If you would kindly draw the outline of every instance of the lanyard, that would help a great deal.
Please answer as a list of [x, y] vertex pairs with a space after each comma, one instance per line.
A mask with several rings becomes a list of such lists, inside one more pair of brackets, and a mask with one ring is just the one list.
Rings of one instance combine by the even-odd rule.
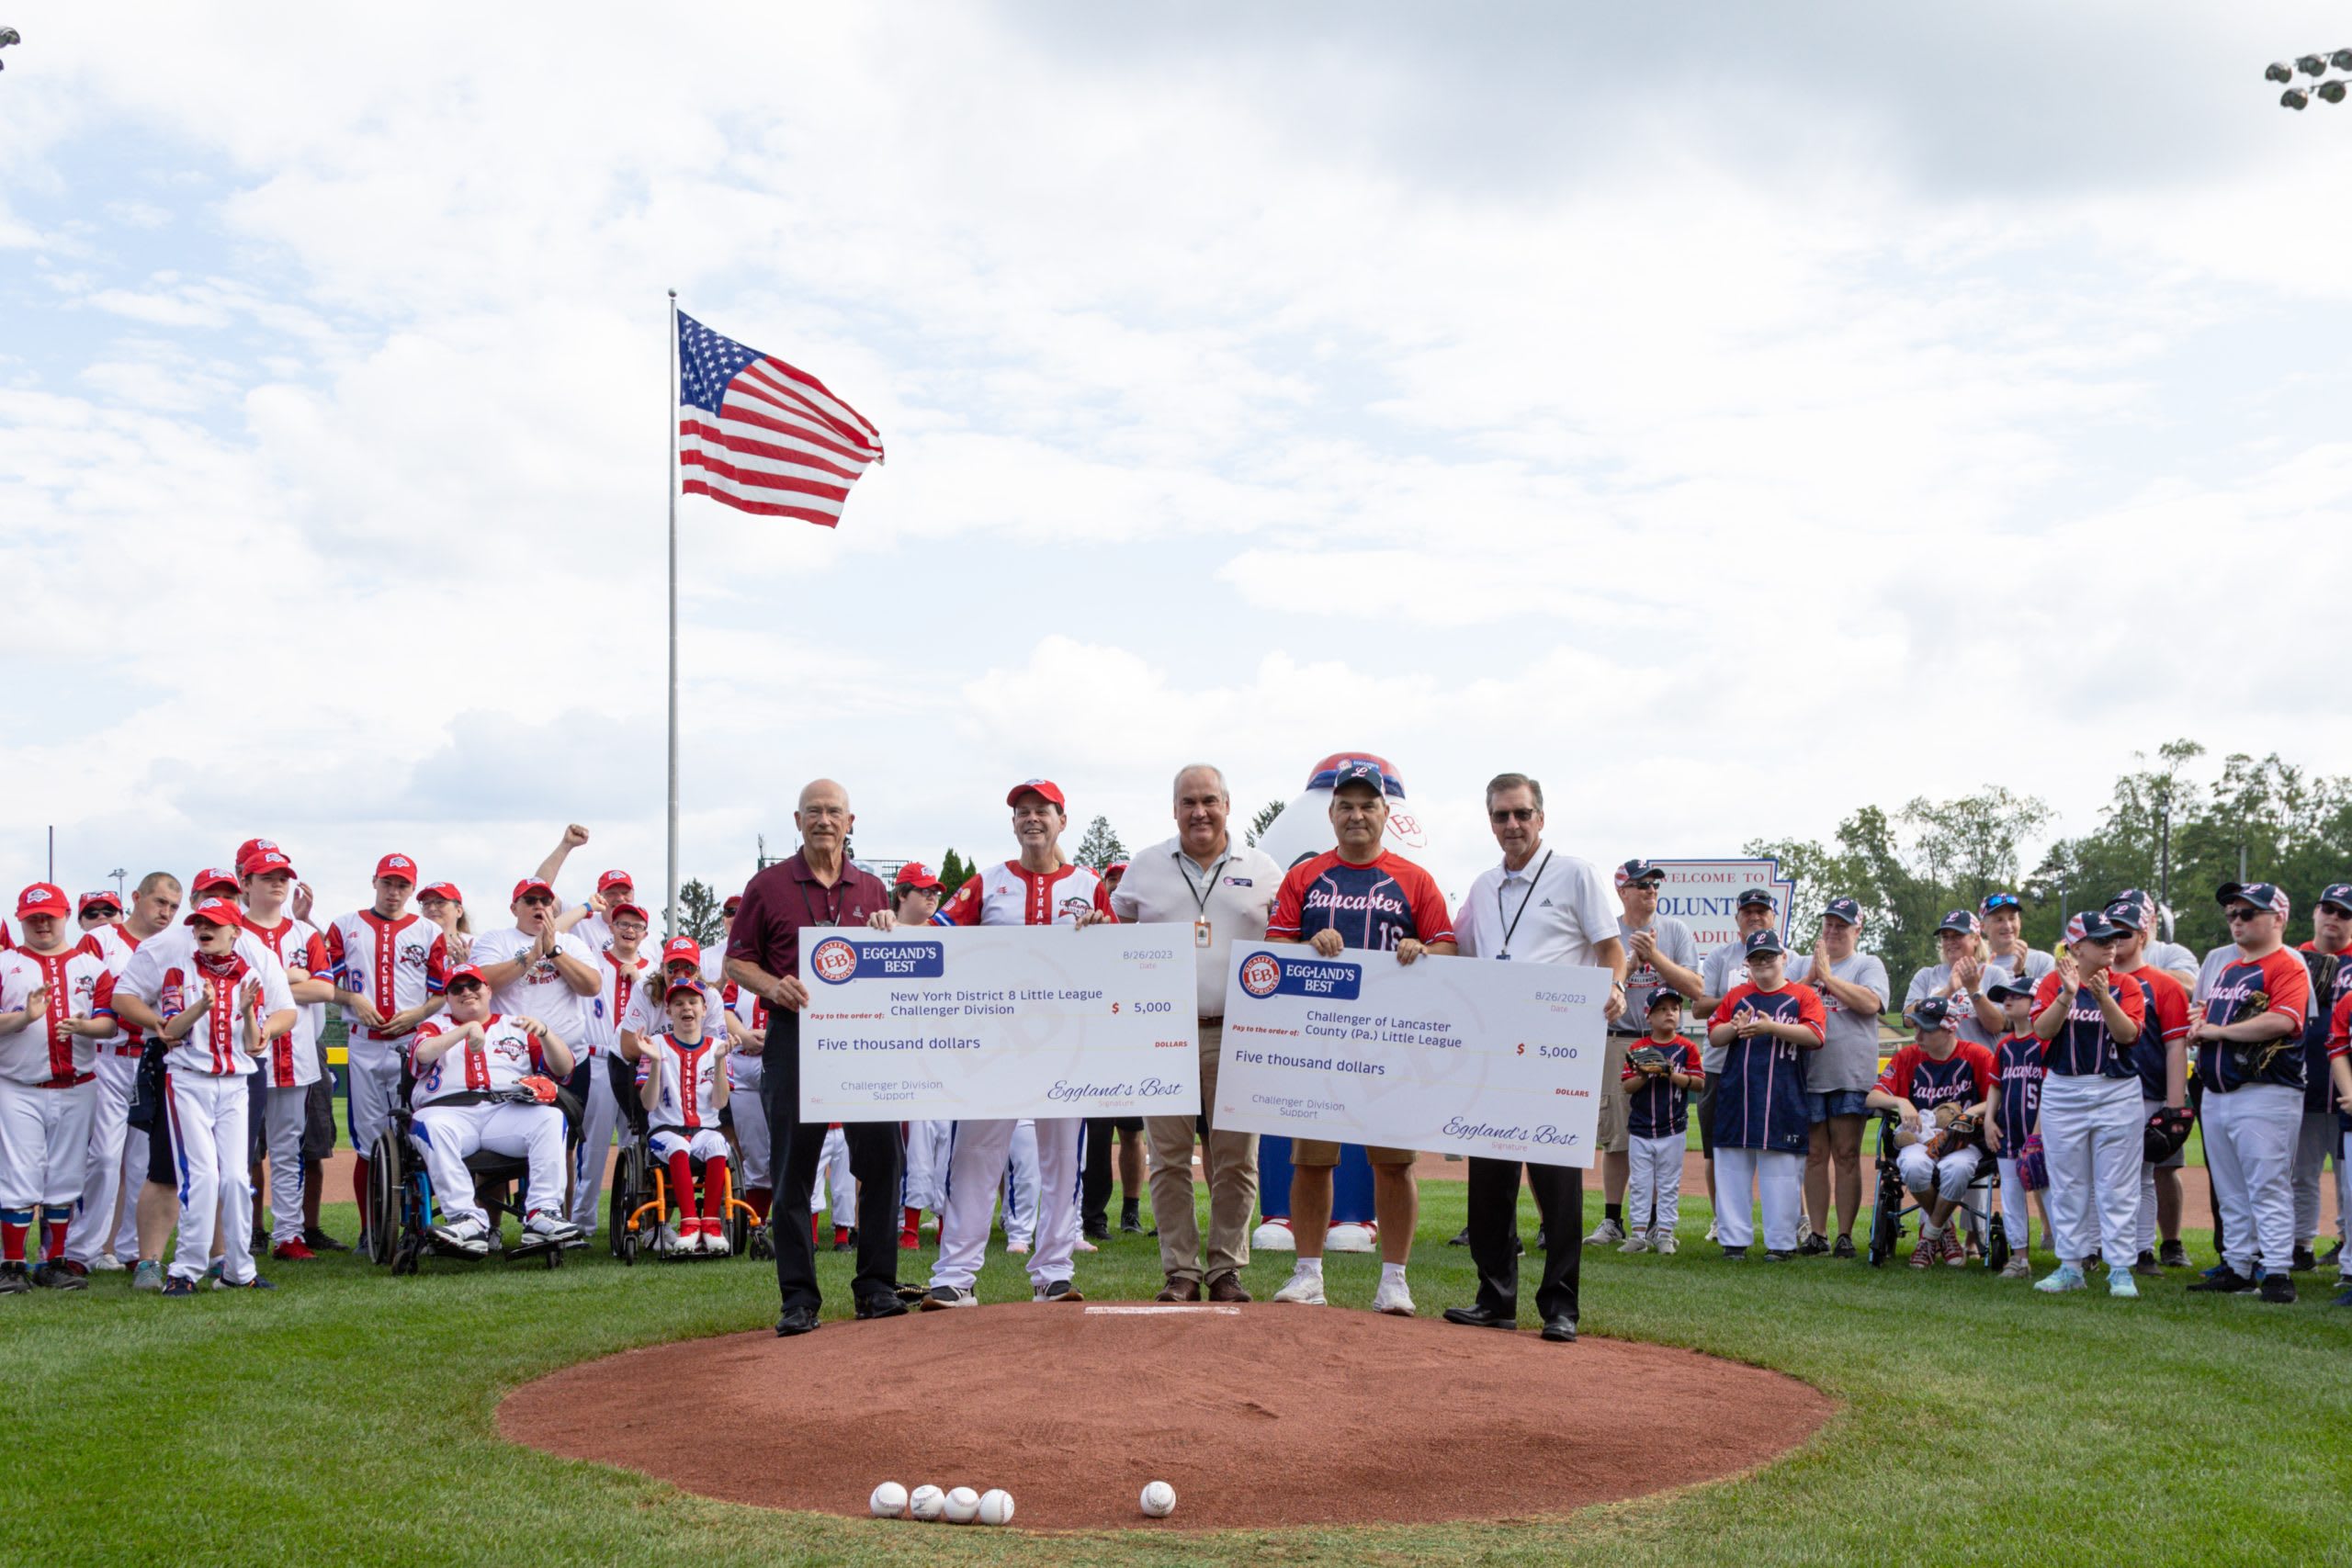
[[[1508, 958], [1510, 954], [1510, 945], [1516, 928], [1539, 886], [1543, 873], [1547, 867], [1554, 852], [1546, 851], [1544, 860], [1532, 878], [1518, 910], [1512, 915], [1504, 931], [1499, 957]], [[1503, 903], [1502, 886], [1498, 881], [1496, 891], [1498, 919], [1502, 917]]]
[[[1218, 874], [1232, 857], [1229, 851], [1204, 873], [1201, 891], [1193, 895], [1196, 902], [1196, 916], [1201, 919], [1205, 919], [1206, 902], [1213, 893]], [[1194, 862], [1180, 849], [1176, 854], [1189, 866], [1197, 867], [1198, 863]], [[1189, 873], [1184, 876], [1188, 892], [1192, 891], [1192, 880]]]

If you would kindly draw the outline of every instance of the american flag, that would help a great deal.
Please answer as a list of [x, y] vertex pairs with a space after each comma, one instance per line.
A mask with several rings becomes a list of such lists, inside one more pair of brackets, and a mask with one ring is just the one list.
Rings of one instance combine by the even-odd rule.
[[723, 336], [681, 310], [677, 315], [679, 359], [679, 454], [684, 493], [707, 495], [748, 513], [795, 518], [829, 527], [836, 525], [852, 486], [868, 464], [884, 459], [876, 428], [810, 375]]

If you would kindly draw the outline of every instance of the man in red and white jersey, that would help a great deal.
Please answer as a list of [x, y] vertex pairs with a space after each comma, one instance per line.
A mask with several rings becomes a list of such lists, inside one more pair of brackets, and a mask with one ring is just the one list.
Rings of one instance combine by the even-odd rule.
[[621, 1021], [637, 1016], [639, 994], [654, 973], [653, 961], [638, 951], [650, 922], [639, 906], [624, 903], [609, 911], [613, 943], [597, 955], [601, 991], [583, 1006], [572, 1089], [583, 1107], [580, 1139], [574, 1152], [571, 1222], [585, 1235], [594, 1235], [606, 1161], [623, 1118], [613, 1070], [621, 1060]]
[[[236, 905], [217, 897], [200, 904], [183, 922], [194, 933], [193, 952], [163, 960], [156, 1006], [164, 1056], [164, 1100], [177, 1169], [178, 1239], [164, 1295], [190, 1296], [209, 1268], [217, 1216], [223, 1242], [221, 1287], [272, 1289], [256, 1272], [250, 1249], [249, 1092], [245, 1079], [276, 1042], [295, 1028], [297, 1010], [282, 965], [251, 935]], [[146, 942], [125, 973], [127, 982], [163, 944]]]
[[[95, 1075], [96, 1043], [117, 1028], [109, 1012], [113, 976], [97, 943], [69, 927], [67, 897], [55, 885], [37, 883], [22, 889], [15, 910], [24, 936], [21, 944], [0, 955], [0, 1293], [19, 1293], [34, 1282], [50, 1288], [85, 1289], [86, 1280], [65, 1265], [64, 1247], [73, 1208], [81, 1190], [97, 1095]], [[43, 1237], [40, 1272], [28, 1275], [27, 1240], [38, 1225]]]
[[[729, 1249], [723, 1224], [727, 1216], [729, 1145], [720, 1122], [731, 1094], [724, 1062], [729, 1054], [729, 1032], [708, 1028], [708, 997], [699, 977], [683, 976], [664, 987], [664, 1028], [644, 1038], [638, 1051], [641, 1101], [648, 1114], [650, 1157], [667, 1168], [669, 1190], [679, 1207], [679, 1247], [685, 1252], [726, 1253]], [[696, 1160], [704, 1163], [703, 1202], [697, 1206], [692, 1167]]]
[[[941, 925], [1075, 925], [1102, 910], [1095, 873], [1065, 858], [1058, 841], [1068, 821], [1065, 795], [1052, 781], [1033, 778], [1007, 794], [1020, 857], [979, 870], [932, 919]], [[978, 1304], [972, 1287], [984, 1256], [998, 1190], [1012, 1148], [1016, 1122], [1010, 1119], [960, 1120], [955, 1125], [939, 1253], [924, 1307], [933, 1310]], [[1083, 1158], [1083, 1118], [1042, 1118], [1035, 1121], [1041, 1185], [1036, 1230], [1027, 1265], [1035, 1302], [1082, 1301], [1072, 1283], [1072, 1261], [1079, 1237], [1079, 1191]]]
[[[560, 1247], [579, 1240], [582, 1233], [562, 1217], [564, 1132], [561, 1111], [553, 1101], [556, 1081], [571, 1075], [574, 1058], [567, 1042], [538, 1019], [493, 1012], [489, 984], [479, 968], [468, 964], [449, 976], [445, 1015], [417, 1028], [407, 1047], [413, 1077], [412, 1138], [423, 1150], [440, 1215], [433, 1235], [441, 1245], [473, 1257], [487, 1253], [489, 1217], [474, 1200], [475, 1183], [464, 1161], [480, 1149], [528, 1159], [524, 1226], [527, 1239]], [[537, 1091], [528, 1100], [513, 1096], [516, 1090]]]
[[316, 1256], [300, 1236], [305, 1184], [302, 1146], [311, 1086], [319, 1080], [322, 1066], [319, 1043], [327, 1005], [338, 993], [333, 977], [338, 967], [322, 933], [309, 922], [287, 913], [286, 906], [296, 878], [289, 857], [274, 848], [254, 850], [239, 867], [246, 925], [285, 968], [297, 1011], [295, 1029], [274, 1042], [259, 1064], [262, 1144], [267, 1156], [274, 1258], [308, 1261]]
[[333, 970], [334, 1000], [342, 1007], [346, 1022], [346, 1123], [355, 1152], [354, 1193], [364, 1215], [373, 1146], [391, 1121], [398, 1088], [401, 1053], [415, 1028], [440, 1010], [443, 986], [453, 964], [444, 931], [407, 907], [418, 875], [414, 861], [401, 852], [382, 855], [374, 872], [372, 905], [328, 922], [324, 934], [326, 954]]
[[761, 1098], [763, 1082], [765, 1002], [754, 993], [723, 976], [726, 945], [742, 901], [740, 894], [728, 897], [722, 906], [722, 942], [702, 955], [701, 977], [708, 996], [747, 1032], [750, 1049], [731, 1048], [726, 1059], [730, 1089], [729, 1122], [741, 1152], [744, 1200], [764, 1224], [772, 1199], [770, 1142]]
[[[125, 1208], [135, 1211], [136, 1186], [147, 1165], [146, 1131], [128, 1124], [144, 1045], [143, 1033], [117, 1021], [115, 1031], [96, 1041], [96, 1098], [81, 1196], [67, 1242], [66, 1261], [78, 1272], [119, 1269], [137, 1258], [135, 1215], [127, 1212], [118, 1225], [119, 1201], [126, 1192], [135, 1196]], [[92, 919], [108, 910], [113, 894], [84, 894], [78, 908], [85, 937], [98, 945], [113, 978], [118, 980], [140, 946], [171, 927], [177, 915], [182, 891], [178, 879], [159, 871], [142, 878], [122, 922]]]

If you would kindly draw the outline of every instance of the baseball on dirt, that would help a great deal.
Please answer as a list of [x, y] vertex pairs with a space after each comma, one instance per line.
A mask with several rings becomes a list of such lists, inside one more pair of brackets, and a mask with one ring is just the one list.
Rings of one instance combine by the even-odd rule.
[[1157, 1518], [1170, 1517], [1176, 1506], [1176, 1494], [1171, 1485], [1164, 1481], [1151, 1481], [1142, 1490], [1139, 1501], [1141, 1511], [1148, 1517]]
[[948, 1491], [944, 1500], [944, 1516], [948, 1523], [960, 1525], [972, 1523], [978, 1516], [980, 1498], [975, 1490], [967, 1486], [959, 1486]]
[[909, 1495], [903, 1484], [887, 1480], [875, 1487], [869, 1497], [869, 1509], [874, 1517], [888, 1518], [903, 1517], [908, 1506]]
[[945, 1505], [945, 1495], [937, 1485], [923, 1484], [916, 1487], [910, 1496], [908, 1506], [909, 1517], [924, 1523], [937, 1521], [942, 1517]]
[[1010, 1493], [1001, 1489], [992, 1489], [979, 1495], [978, 1503], [978, 1521], [986, 1526], [1007, 1526], [1013, 1518], [1015, 1508], [1014, 1500]]

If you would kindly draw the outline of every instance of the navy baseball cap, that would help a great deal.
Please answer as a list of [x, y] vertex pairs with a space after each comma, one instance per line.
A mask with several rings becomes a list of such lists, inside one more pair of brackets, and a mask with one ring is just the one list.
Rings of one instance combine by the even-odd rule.
[[1340, 762], [1334, 771], [1331, 786], [1335, 794], [1341, 788], [1351, 784], [1363, 784], [1385, 799], [1388, 792], [1384, 772], [1376, 762], [1361, 760], [1350, 760]]
[[2144, 894], [2135, 893], [2117, 897], [2107, 904], [2105, 911], [2109, 919], [2132, 931], [2144, 929], [2153, 923], [2153, 906]]
[[1736, 902], [1736, 908], [1740, 908], [1758, 907], [1770, 909], [1777, 909], [1777, 899], [1769, 890], [1758, 887], [1752, 887], [1740, 892]]
[[2030, 998], [2036, 987], [2030, 979], [2000, 971], [2000, 976], [1985, 988], [1984, 994], [1992, 1000], [1998, 1002], [2013, 997]]
[[1785, 953], [1787, 950], [1777, 933], [1768, 929], [1752, 933], [1744, 940], [1744, 953], [1748, 956]]
[[1664, 869], [1645, 859], [1634, 858], [1624, 863], [1614, 872], [1614, 884], [1620, 887], [1645, 882], [1663, 881]]
[[2348, 914], [2352, 914], [2352, 884], [2335, 884], [2327, 886], [2316, 901], [2319, 905], [2330, 906]]
[[1938, 928], [1938, 931], [1955, 931], [1973, 936], [1981, 933], [1981, 923], [1975, 914], [1964, 909], [1956, 909], [1945, 914]]
[[2131, 933], [2131, 929], [2114, 922], [2103, 910], [2086, 910], [2076, 913], [2068, 920], [2064, 939], [2070, 943], [2084, 941], [2113, 941]]
[[1647, 1002], [1645, 1011], [1655, 1011], [1662, 1006], [1672, 1006], [1679, 1013], [1683, 1000], [1681, 994], [1665, 987], [1652, 992]]
[[1859, 926], [1862, 921], [1862, 913], [1858, 901], [1850, 897], [1838, 897], [1829, 900], [1823, 909], [1824, 919], [1835, 918], [1849, 924]]
[[2017, 894], [2009, 892], [1994, 892], [1985, 896], [1980, 906], [1981, 912], [1988, 914], [2000, 909], [2021, 909], [2021, 901]]
[[1951, 1027], [1950, 1017], [1951, 1006], [1947, 998], [1937, 997], [1927, 997], [1912, 1004], [1906, 1015], [1908, 1021], [1917, 1029], [1923, 1031], [1945, 1029]]
[[2217, 901], [2225, 906], [2233, 902], [2245, 901], [2260, 909], [2275, 913], [2282, 919], [2289, 917], [2290, 907], [2287, 895], [2278, 886], [2266, 882], [2245, 883], [2224, 883], [2217, 891]]

